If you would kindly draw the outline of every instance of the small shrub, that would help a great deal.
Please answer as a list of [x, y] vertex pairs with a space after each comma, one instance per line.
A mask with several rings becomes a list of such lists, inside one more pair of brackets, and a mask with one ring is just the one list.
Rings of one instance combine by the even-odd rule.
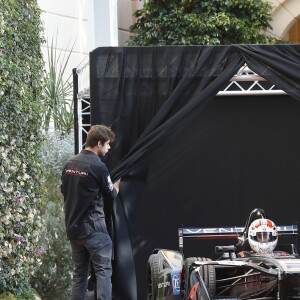
[[10, 293], [4, 293], [0, 295], [0, 300], [38, 300], [40, 299], [36, 293], [30, 288], [29, 288], [25, 290], [24, 291], [21, 296], [16, 296]]
[[13, 294], [9, 293], [4, 293], [0, 295], [0, 300], [16, 300], [16, 298]]
[[64, 300], [70, 298], [71, 274], [72, 268], [71, 257], [71, 251], [69, 243], [66, 238], [64, 220], [64, 216], [62, 206], [58, 201], [63, 201], [61, 196], [55, 186], [57, 186], [57, 181], [52, 179], [51, 181], [47, 181], [48, 186], [52, 188], [51, 198], [57, 196], [57, 201], [55, 202], [50, 200], [45, 207], [45, 212], [44, 216], [48, 233], [47, 235], [46, 248], [42, 256], [42, 264], [38, 270], [32, 278], [31, 283], [32, 287], [37, 290], [39, 295], [44, 299], [55, 300]]
[[63, 197], [60, 191], [60, 181], [61, 171], [64, 161], [73, 154], [73, 135], [62, 136], [57, 132], [53, 132], [48, 135], [41, 152], [41, 156], [44, 166], [47, 170], [43, 200], [44, 205], [43, 218], [45, 220], [47, 231], [47, 235], [44, 240], [45, 250], [42, 254], [42, 264], [31, 280], [32, 285], [43, 299], [56, 300], [64, 300], [70, 298], [71, 274], [72, 268], [70, 243], [66, 238], [63, 207]]

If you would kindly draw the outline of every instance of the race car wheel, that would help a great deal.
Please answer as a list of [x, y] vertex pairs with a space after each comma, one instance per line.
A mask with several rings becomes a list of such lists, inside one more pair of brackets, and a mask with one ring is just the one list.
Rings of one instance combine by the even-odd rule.
[[156, 300], [158, 296], [158, 282], [159, 278], [158, 277], [160, 265], [159, 258], [158, 254], [153, 254], [149, 257], [147, 267], [147, 300]]
[[[210, 261], [212, 260], [208, 258], [194, 257], [190, 257], [185, 260], [182, 272], [182, 283], [181, 288], [183, 299], [188, 300], [189, 300], [189, 293], [191, 288], [190, 283], [190, 268], [192, 264], [196, 261]], [[200, 274], [207, 288], [209, 295], [211, 298], [215, 295], [216, 291], [216, 277], [215, 270], [214, 266], [208, 265], [201, 268], [200, 269]]]

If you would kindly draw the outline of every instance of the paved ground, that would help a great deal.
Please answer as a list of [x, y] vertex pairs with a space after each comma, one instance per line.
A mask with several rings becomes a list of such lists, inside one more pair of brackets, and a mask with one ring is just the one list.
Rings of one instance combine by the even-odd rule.
[[94, 292], [92, 291], [88, 291], [86, 294], [85, 300], [94, 300]]

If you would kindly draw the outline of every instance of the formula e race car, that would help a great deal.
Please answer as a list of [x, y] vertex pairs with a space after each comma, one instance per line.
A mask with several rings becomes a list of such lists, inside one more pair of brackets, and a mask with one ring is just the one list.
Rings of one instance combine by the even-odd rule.
[[[147, 300], [173, 300], [177, 299], [194, 300], [230, 300], [245, 299], [268, 300], [289, 300], [300, 299], [300, 258], [297, 253], [298, 225], [277, 226], [270, 220], [266, 218], [265, 212], [261, 209], [255, 209], [250, 214], [245, 227], [205, 228], [179, 228], [179, 251], [160, 249], [155, 249], [149, 258], [147, 269]], [[183, 241], [187, 238], [203, 239], [208, 238], [233, 238], [237, 238], [237, 244], [226, 246], [216, 246], [215, 251], [221, 257], [214, 261], [210, 259], [201, 257], [192, 257], [184, 258], [183, 251]], [[281, 244], [282, 240], [289, 243]]]

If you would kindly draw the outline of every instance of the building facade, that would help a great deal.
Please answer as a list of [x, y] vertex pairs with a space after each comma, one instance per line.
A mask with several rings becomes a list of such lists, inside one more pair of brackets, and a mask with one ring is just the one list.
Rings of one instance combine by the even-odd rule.
[[273, 19], [271, 23], [272, 29], [269, 33], [279, 38], [287, 40], [293, 43], [300, 43], [300, 1], [296, 0], [267, 0], [273, 4], [274, 10], [273, 8], [272, 19]]
[[[50, 46], [52, 38], [57, 39], [56, 49], [69, 52], [73, 46], [72, 54], [70, 58], [68, 70], [71, 74], [72, 68], [79, 66], [88, 56], [89, 52], [100, 46], [125, 46], [129, 38], [129, 28], [135, 21], [133, 14], [136, 10], [143, 8], [144, 0], [42, 0], [38, 0], [39, 5], [43, 12], [42, 17], [45, 29], [45, 37], [47, 42], [42, 49], [47, 63], [47, 47]], [[268, 31], [270, 34], [282, 39], [285, 39], [293, 43], [300, 43], [300, 0], [267, 0], [273, 4], [273, 19], [271, 23], [273, 29]]]
[[87, 58], [90, 51], [100, 46], [118, 46], [118, 40], [117, 0], [38, 0], [38, 4], [42, 11], [41, 17], [44, 25], [46, 42], [42, 47], [43, 52], [47, 68], [47, 47], [51, 47], [51, 40], [57, 41], [54, 47], [59, 51], [68, 53], [72, 50], [68, 66], [69, 73], [72, 74], [72, 68], [76, 67], [83, 63]]

